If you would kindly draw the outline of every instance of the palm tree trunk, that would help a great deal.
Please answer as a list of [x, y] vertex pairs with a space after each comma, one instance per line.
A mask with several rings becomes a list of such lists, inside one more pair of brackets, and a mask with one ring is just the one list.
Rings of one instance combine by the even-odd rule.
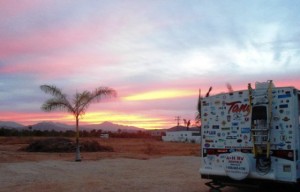
[[79, 116], [76, 116], [76, 152], [75, 161], [81, 161], [80, 151], [79, 138]]

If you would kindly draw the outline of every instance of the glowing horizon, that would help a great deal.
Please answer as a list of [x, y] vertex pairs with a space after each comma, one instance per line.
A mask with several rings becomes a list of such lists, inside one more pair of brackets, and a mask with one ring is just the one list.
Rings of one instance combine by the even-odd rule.
[[[168, 128], [171, 126], [170, 121], [157, 117], [149, 117], [141, 115], [135, 114], [130, 114], [110, 112], [87, 112], [80, 120], [80, 125], [91, 124], [99, 124], [106, 121], [111, 122], [117, 124], [128, 126], [132, 126], [145, 129], [159, 129]], [[23, 124], [24, 126], [28, 126], [37, 123], [45, 121], [64, 123], [70, 125], [75, 125], [75, 118], [70, 114], [66, 112], [65, 113], [52, 111], [54, 112], [42, 114], [8, 114], [6, 118], [2, 113], [3, 121], [11, 121]], [[29, 116], [30, 120], [26, 120]], [[18, 116], [16, 117], [13, 116]]]

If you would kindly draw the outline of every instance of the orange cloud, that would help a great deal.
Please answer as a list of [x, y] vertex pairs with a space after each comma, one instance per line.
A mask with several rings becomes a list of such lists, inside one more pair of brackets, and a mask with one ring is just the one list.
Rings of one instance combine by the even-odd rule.
[[169, 90], [162, 90], [146, 92], [128, 96], [123, 98], [124, 100], [131, 101], [147, 100], [166, 99], [184, 97], [193, 96], [197, 95], [197, 91], [193, 90], [181, 90], [171, 89]]

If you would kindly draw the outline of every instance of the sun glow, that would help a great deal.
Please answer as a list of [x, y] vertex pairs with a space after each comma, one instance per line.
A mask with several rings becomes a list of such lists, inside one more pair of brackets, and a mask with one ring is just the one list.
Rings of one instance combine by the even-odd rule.
[[[84, 124], [98, 124], [107, 121], [122, 125], [140, 127], [138, 128], [153, 129], [157, 129], [164, 128], [169, 125], [166, 125], [166, 121], [164, 119], [156, 117], [149, 117], [141, 115], [131, 114], [122, 113], [106, 112], [88, 112], [90, 113], [86, 113], [81, 119], [80, 122]], [[66, 121], [71, 121], [75, 118], [71, 115], [67, 115], [65, 118]]]
[[147, 100], [165, 99], [172, 98], [186, 97], [196, 95], [198, 93], [193, 90], [159, 90], [157, 91], [153, 91], [141, 93], [125, 97], [124, 96], [124, 100], [130, 101]]

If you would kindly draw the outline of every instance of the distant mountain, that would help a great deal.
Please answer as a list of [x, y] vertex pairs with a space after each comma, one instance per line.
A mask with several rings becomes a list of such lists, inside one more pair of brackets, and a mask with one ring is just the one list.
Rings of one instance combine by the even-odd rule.
[[9, 121], [0, 121], [0, 128], [24, 128], [25, 126], [21, 124], [15, 122]]
[[73, 130], [73, 126], [70, 126], [62, 123], [58, 123], [47, 121], [43, 121], [45, 122], [40, 122], [36, 124], [32, 125], [32, 129], [35, 130], [40, 130], [42, 131], [46, 130], [50, 131], [53, 130], [60, 131]]
[[128, 126], [116, 124], [109, 122], [107, 122], [107, 121], [100, 124], [95, 124], [82, 126], [89, 129], [94, 129], [98, 130], [100, 129], [104, 131], [108, 131], [117, 132], [118, 130], [130, 132], [142, 131], [146, 130], [145, 129], [132, 126]]
[[[132, 126], [128, 126], [116, 124], [109, 122], [104, 122], [100, 124], [97, 124], [80, 125], [80, 130], [85, 130], [89, 131], [93, 129], [97, 130], [101, 129], [102, 131], [106, 131], [117, 132], [118, 130], [130, 132], [144, 131], [145, 129]], [[69, 125], [61, 123], [54, 122], [48, 121], [44, 121], [31, 125], [33, 131], [34, 130], [40, 130], [42, 131], [47, 130], [49, 131], [54, 130], [58, 131], [75, 130], [75, 125]], [[0, 128], [28, 128], [28, 126], [25, 126], [21, 124], [15, 122], [5, 121], [0, 121]]]

